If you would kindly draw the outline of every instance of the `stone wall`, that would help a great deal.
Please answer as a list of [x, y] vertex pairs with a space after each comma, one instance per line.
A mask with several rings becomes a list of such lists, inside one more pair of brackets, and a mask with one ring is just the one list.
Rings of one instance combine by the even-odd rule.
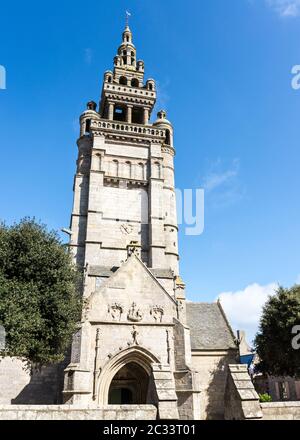
[[0, 405], [0, 420], [155, 420], [157, 416], [157, 408], [152, 405], [122, 405], [122, 408], [118, 405], [111, 405], [103, 407], [77, 407], [69, 405]]
[[285, 402], [276, 402], [260, 403], [259, 398], [247, 370], [247, 365], [233, 364], [229, 366], [229, 371], [225, 396], [225, 419], [230, 420], [249, 420], [253, 419], [266, 420], [300, 420], [300, 402], [293, 401]]
[[300, 402], [272, 402], [268, 403], [260, 403], [263, 415], [263, 420], [300, 420]]
[[236, 352], [231, 350], [225, 351], [198, 351], [192, 350], [192, 366], [197, 374], [197, 388], [200, 392], [199, 404], [200, 406], [200, 420], [213, 419], [218, 420], [224, 418], [224, 399], [228, 370], [228, 364], [235, 361]]
[[30, 371], [25, 361], [14, 357], [5, 357], [0, 359], [0, 404], [57, 404], [62, 403], [63, 375], [63, 371], [65, 363], [43, 367], [39, 370]]

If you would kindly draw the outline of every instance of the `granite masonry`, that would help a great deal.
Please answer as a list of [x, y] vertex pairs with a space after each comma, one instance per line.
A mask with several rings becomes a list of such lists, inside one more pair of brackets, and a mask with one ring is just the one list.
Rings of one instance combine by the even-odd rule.
[[[156, 100], [156, 84], [154, 79], [144, 79], [144, 62], [137, 59], [130, 28], [126, 26], [115, 58], [113, 71], [105, 71], [99, 106], [91, 100], [80, 117], [77, 169], [74, 180], [74, 199], [70, 229], [70, 248], [76, 265], [84, 269], [84, 283], [83, 288], [84, 306], [81, 323], [73, 339], [70, 357], [63, 366], [47, 367], [31, 376], [24, 371], [17, 376], [17, 371], [22, 369], [22, 361], [7, 358], [0, 362], [0, 418], [48, 419], [127, 419], [131, 418], [190, 419], [262, 418], [258, 397], [250, 387], [248, 373], [237, 364], [238, 352], [235, 338], [220, 304], [194, 303], [186, 300], [185, 285], [180, 275], [174, 173], [175, 147], [173, 137], [173, 127], [164, 110], [159, 111], [155, 122], [149, 122]], [[241, 376], [246, 390], [241, 390], [236, 376]], [[242, 399], [248, 399], [247, 406]]]

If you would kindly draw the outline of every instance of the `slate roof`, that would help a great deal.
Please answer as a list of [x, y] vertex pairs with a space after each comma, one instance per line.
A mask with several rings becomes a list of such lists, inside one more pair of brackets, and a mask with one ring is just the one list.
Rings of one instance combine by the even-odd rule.
[[[114, 268], [102, 266], [90, 266], [89, 271], [89, 275], [95, 276], [110, 277], [118, 268], [116, 267]], [[154, 269], [150, 268], [151, 273], [157, 278], [166, 278], [173, 279], [174, 275], [172, 271], [167, 269]]]
[[206, 303], [186, 302], [187, 314], [187, 323], [190, 328], [191, 340], [191, 346], [192, 350], [217, 350], [219, 349], [224, 350], [237, 348], [234, 335], [223, 310], [220, 303]]
[[114, 267], [114, 268], [102, 266], [90, 266], [89, 269], [89, 275], [96, 276], [109, 277], [119, 268]]
[[156, 269], [150, 268], [151, 273], [157, 278], [166, 278], [173, 279], [174, 277], [174, 272], [173, 274], [172, 270], [166, 269]]

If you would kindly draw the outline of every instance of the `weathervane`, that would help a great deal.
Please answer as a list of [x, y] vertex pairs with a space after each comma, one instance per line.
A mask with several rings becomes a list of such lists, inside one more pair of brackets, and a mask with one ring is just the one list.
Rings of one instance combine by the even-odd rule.
[[126, 10], [126, 27], [130, 26], [129, 25], [129, 17], [131, 17], [131, 13], [130, 12]]

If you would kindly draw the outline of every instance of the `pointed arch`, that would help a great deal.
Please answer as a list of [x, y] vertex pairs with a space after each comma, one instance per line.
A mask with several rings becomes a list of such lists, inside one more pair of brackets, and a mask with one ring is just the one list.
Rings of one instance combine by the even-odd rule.
[[144, 347], [138, 346], [132, 346], [120, 352], [110, 359], [104, 366], [98, 376], [96, 386], [99, 405], [107, 405], [109, 397], [109, 389], [114, 378], [119, 371], [128, 364], [135, 363], [144, 370], [146, 374], [150, 377], [152, 370], [152, 364], [160, 363], [159, 359]]

